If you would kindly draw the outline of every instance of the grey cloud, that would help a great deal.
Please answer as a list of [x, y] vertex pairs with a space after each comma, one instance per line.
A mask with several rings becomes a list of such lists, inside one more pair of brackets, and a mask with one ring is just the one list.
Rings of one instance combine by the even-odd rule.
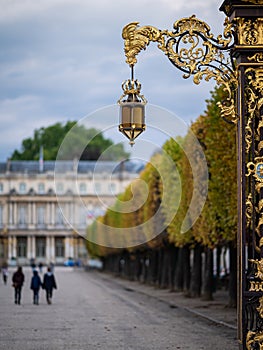
[[[0, 61], [0, 117], [2, 133], [9, 135], [11, 128], [16, 136], [12, 148], [17, 148], [24, 135], [31, 136], [34, 128], [69, 119], [77, 119], [99, 108], [116, 102], [121, 94], [121, 82], [129, 77], [130, 72], [125, 60], [121, 35], [122, 27], [129, 22], [137, 20], [143, 25], [151, 24], [163, 29], [172, 29], [173, 22], [183, 16], [192, 15], [193, 11], [202, 19], [209, 21], [214, 34], [222, 27], [223, 17], [218, 11], [221, 1], [212, 0], [208, 3], [200, 0], [179, 1], [169, 0], [154, 1], [146, 0], [135, 0], [132, 7], [120, 0], [113, 1], [103, 0], [94, 1], [78, 0], [0, 0], [1, 9], [0, 18], [0, 40], [1, 44]], [[181, 73], [176, 71], [164, 55], [152, 43], [147, 52], [141, 52], [136, 69], [136, 76], [141, 81], [143, 92], [150, 103], [166, 107], [187, 118], [197, 117], [204, 109], [204, 100], [208, 98], [211, 85], [203, 83], [199, 88], [194, 87], [191, 80], [183, 81]], [[7, 157], [11, 146], [10, 139], [1, 138], [0, 147], [2, 160]], [[5, 122], [8, 115], [10, 122]], [[188, 103], [189, 95], [192, 102]]]

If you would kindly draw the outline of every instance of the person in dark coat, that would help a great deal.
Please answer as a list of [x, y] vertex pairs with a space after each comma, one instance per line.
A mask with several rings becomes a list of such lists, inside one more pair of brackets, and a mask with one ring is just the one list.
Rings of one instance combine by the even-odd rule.
[[22, 267], [20, 265], [15, 273], [14, 273], [12, 278], [13, 286], [15, 290], [15, 304], [20, 304], [21, 302], [21, 293], [22, 287], [24, 283], [24, 275], [22, 271]]
[[48, 304], [51, 304], [52, 300], [52, 295], [53, 289], [57, 289], [57, 287], [55, 277], [53, 273], [52, 274], [51, 269], [49, 266], [47, 269], [47, 273], [45, 273], [43, 281], [43, 289], [47, 290], [46, 291], [46, 299]]
[[35, 270], [34, 269], [33, 274], [31, 281], [31, 285], [30, 287], [33, 292], [33, 304], [39, 305], [39, 291], [42, 284], [40, 277], [37, 270]]

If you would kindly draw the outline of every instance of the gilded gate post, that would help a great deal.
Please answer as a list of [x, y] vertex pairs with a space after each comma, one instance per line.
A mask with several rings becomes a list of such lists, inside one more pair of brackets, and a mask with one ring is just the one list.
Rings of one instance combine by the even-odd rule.
[[241, 349], [253, 350], [258, 349], [263, 349], [263, 220], [263, 0], [225, 0], [220, 9], [229, 17], [235, 28], [235, 43], [231, 51], [231, 55], [236, 61], [238, 80], [238, 95], [237, 104], [238, 124], [238, 209], [238, 251], [239, 292], [238, 301], [238, 337]]

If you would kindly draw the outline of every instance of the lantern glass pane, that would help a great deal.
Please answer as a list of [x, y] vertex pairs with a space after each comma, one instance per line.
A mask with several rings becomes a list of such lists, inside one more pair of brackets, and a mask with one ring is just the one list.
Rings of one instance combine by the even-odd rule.
[[122, 106], [120, 110], [121, 114], [120, 116], [120, 120], [121, 124], [130, 124], [131, 122], [131, 110], [129, 106]]
[[135, 106], [137, 107], [133, 107], [132, 112], [133, 110], [132, 114], [133, 116], [132, 120], [133, 118], [133, 123], [136, 124], [144, 124], [144, 106]]

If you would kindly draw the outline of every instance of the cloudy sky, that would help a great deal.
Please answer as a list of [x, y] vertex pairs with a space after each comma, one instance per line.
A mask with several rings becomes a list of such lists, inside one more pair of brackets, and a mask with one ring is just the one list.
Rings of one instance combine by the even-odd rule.
[[[115, 105], [121, 94], [121, 83], [130, 76], [129, 68], [125, 61], [123, 50], [122, 28], [129, 22], [138, 21], [142, 25], [152, 25], [159, 28], [172, 30], [173, 24], [178, 18], [194, 15], [210, 24], [213, 33], [217, 35], [223, 31], [224, 14], [218, 11], [222, 0], [135, 0], [128, 2], [120, 0], [0, 0], [0, 41], [1, 45], [0, 60], [0, 120], [1, 124], [0, 161], [5, 161], [15, 148], [20, 148], [22, 139], [32, 136], [34, 129], [69, 120], [81, 120], [88, 115], [88, 126], [93, 127], [108, 128], [107, 135], [117, 142], [122, 141], [127, 143], [123, 136], [117, 134], [118, 117]], [[147, 114], [147, 123], [154, 126], [154, 119], [158, 120], [162, 108], [169, 110], [188, 124], [197, 118], [205, 109], [205, 103], [213, 84], [203, 82], [200, 86], [195, 86], [191, 79], [183, 80], [181, 72], [175, 69], [153, 42], [150, 47], [139, 55], [134, 75], [142, 82], [142, 91], [149, 103], [157, 107], [149, 110], [153, 116]], [[164, 123], [173, 122], [169, 111], [167, 119], [161, 115], [161, 123], [155, 127], [160, 129]], [[148, 134], [148, 139], [153, 138], [153, 145], [162, 139], [155, 131]]]

